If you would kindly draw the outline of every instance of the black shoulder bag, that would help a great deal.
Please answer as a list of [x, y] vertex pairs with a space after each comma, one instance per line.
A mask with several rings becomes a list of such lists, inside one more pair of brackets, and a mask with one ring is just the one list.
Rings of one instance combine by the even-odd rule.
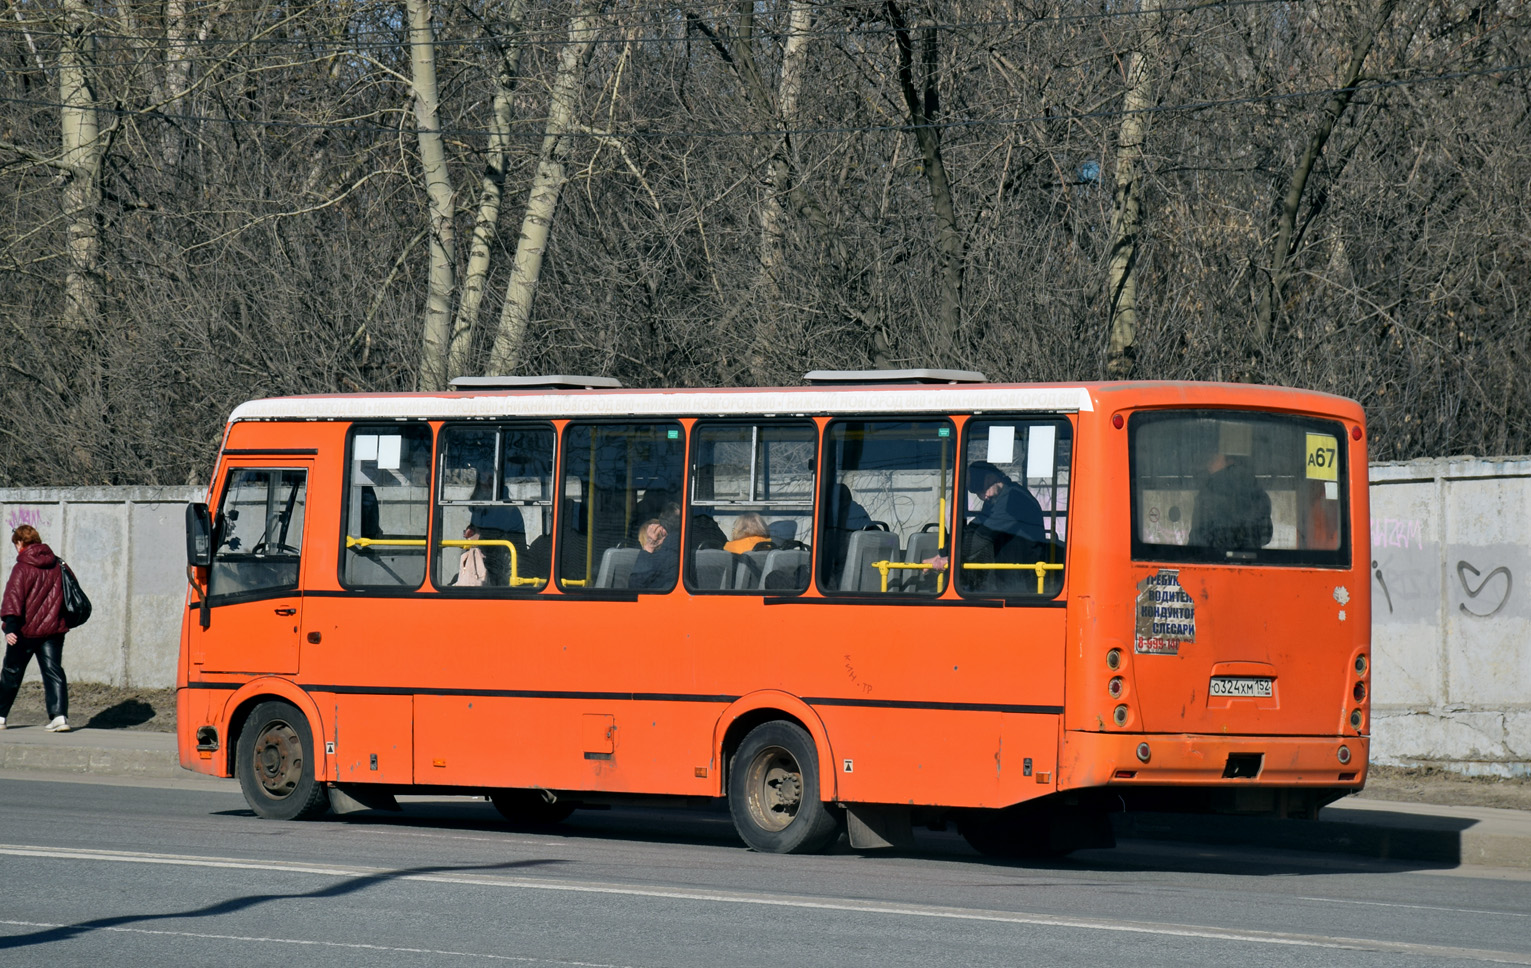
[[68, 629], [72, 629], [84, 624], [91, 617], [92, 605], [72, 571], [62, 559], [58, 562], [61, 568], [62, 596], [62, 616]]

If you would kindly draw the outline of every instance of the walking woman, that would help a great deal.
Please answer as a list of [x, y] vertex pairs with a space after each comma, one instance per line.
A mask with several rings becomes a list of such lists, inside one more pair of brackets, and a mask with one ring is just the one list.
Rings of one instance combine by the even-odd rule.
[[67, 628], [63, 614], [62, 564], [33, 526], [22, 525], [14, 529], [11, 538], [19, 556], [7, 582], [0, 608], [0, 625], [3, 629], [6, 647], [0, 679], [0, 729], [4, 729], [23, 676], [32, 656], [37, 655], [44, 685], [45, 700], [49, 721], [45, 728], [49, 732], [68, 732], [68, 689], [61, 658]]

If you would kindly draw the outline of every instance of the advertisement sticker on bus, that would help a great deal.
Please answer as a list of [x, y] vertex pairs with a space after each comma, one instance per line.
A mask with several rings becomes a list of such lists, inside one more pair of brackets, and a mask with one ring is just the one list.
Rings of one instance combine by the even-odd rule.
[[1135, 607], [1134, 652], [1142, 654], [1176, 655], [1181, 642], [1195, 644], [1195, 602], [1179, 583], [1177, 569], [1161, 569], [1139, 583]]

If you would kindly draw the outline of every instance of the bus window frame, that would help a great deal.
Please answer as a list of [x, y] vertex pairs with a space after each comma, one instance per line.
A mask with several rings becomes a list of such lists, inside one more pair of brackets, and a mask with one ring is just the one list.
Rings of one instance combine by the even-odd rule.
[[436, 460], [436, 426], [428, 417], [413, 417], [389, 420], [355, 420], [347, 422], [342, 449], [342, 481], [336, 549], [336, 580], [341, 589], [359, 594], [371, 594], [383, 597], [394, 597], [435, 594], [431, 585], [430, 544], [433, 539], [432, 522], [433, 515], [427, 515], [427, 531], [423, 550], [426, 556], [425, 569], [420, 583], [414, 586], [379, 584], [357, 584], [346, 581], [346, 539], [348, 532], [347, 515], [352, 482], [354, 438], [359, 431], [408, 427], [420, 425], [425, 427], [431, 452], [427, 489], [427, 502], [434, 505]]
[[[955, 500], [962, 502], [962, 507], [957, 511], [955, 531], [949, 537], [948, 569], [954, 579], [949, 583], [955, 587], [958, 597], [967, 601], [1003, 602], [1006, 608], [1053, 608], [1066, 607], [1068, 598], [1068, 566], [1070, 547], [1070, 536], [1074, 530], [1074, 500], [1077, 488], [1075, 461], [1078, 450], [1078, 427], [1071, 414], [1034, 411], [986, 411], [967, 415], [961, 429], [960, 491]], [[997, 594], [993, 592], [965, 591], [956, 577], [961, 566], [961, 550], [968, 522], [967, 499], [967, 452], [976, 424], [995, 422], [1062, 424], [1067, 427], [1070, 441], [1067, 491], [1068, 503], [1062, 515], [1066, 525], [1062, 547], [1064, 568], [1061, 572], [1062, 580], [1054, 594]], [[1055, 460], [1054, 473], [1054, 494], [1059, 469]], [[1023, 480], [1019, 486], [1028, 487]]]
[[963, 421], [972, 415], [966, 413], [928, 412], [889, 413], [884, 410], [853, 414], [835, 414], [820, 424], [819, 439], [813, 556], [810, 586], [826, 601], [909, 605], [950, 603], [950, 580], [941, 582], [939, 591], [933, 592], [895, 590], [879, 591], [828, 589], [823, 583], [824, 571], [820, 566], [827, 532], [827, 516], [830, 505], [829, 491], [834, 485], [834, 476], [826, 472], [831, 431], [839, 423], [898, 423], [943, 422], [950, 430], [953, 443], [953, 460], [951, 478], [948, 484], [947, 533], [950, 539], [959, 492], [960, 475], [959, 470]]
[[[680, 482], [683, 497], [688, 480], [691, 441], [688, 421], [693, 424], [696, 418], [671, 415], [642, 415], [585, 418], [558, 418], [554, 421], [558, 435], [555, 464], [554, 493], [553, 543], [551, 555], [549, 583], [570, 600], [636, 602], [640, 595], [644, 597], [671, 595], [683, 586], [679, 573], [674, 584], [666, 590], [640, 590], [628, 588], [596, 588], [593, 583], [599, 572], [599, 562], [587, 567], [590, 585], [568, 585], [561, 575], [560, 566], [563, 549], [563, 518], [564, 486], [567, 475], [570, 432], [582, 427], [627, 426], [636, 424], [671, 425], [679, 430], [682, 444]], [[682, 555], [688, 530], [683, 509], [681, 527]], [[542, 600], [553, 600], [553, 596], [544, 596]]]
[[[552, 434], [553, 444], [550, 477], [550, 491], [554, 496], [546, 507], [550, 528], [550, 570], [556, 555], [558, 521], [555, 514], [558, 504], [557, 490], [561, 436], [559, 429], [550, 419], [510, 417], [480, 420], [448, 420], [436, 426], [433, 440], [430, 533], [426, 550], [429, 554], [427, 581], [436, 591], [452, 597], [475, 598], [528, 598], [543, 594], [552, 584], [551, 577], [540, 586], [458, 586], [443, 582], [450, 577], [439, 570], [439, 541], [447, 540], [441, 532], [444, 506], [441, 499], [443, 446], [442, 435], [452, 429], [490, 429], [496, 434], [495, 477], [497, 492], [504, 474], [502, 445], [503, 435], [507, 430], [546, 430]], [[477, 504], [453, 501], [450, 505], [472, 507]], [[493, 506], [520, 506], [494, 501]]]
[[[697, 417], [692, 420], [688, 439], [683, 514], [686, 537], [689, 543], [693, 518], [696, 513], [709, 513], [720, 505], [714, 504], [697, 505], [693, 503], [697, 462], [696, 451], [698, 427], [707, 428], [731, 425], [749, 427], [784, 426], [806, 428], [812, 432], [813, 457], [810, 470], [813, 476], [807, 507], [810, 525], [809, 536], [817, 538], [821, 449], [825, 424], [808, 416], [779, 416], [759, 416]], [[802, 595], [815, 587], [815, 544], [810, 544], [809, 567], [809, 581], [801, 589], [775, 589], [747, 588], [713, 589], [694, 586], [689, 580], [692, 570], [683, 556], [680, 585], [690, 594], [712, 596], [794, 598]], [[683, 545], [682, 555], [694, 554], [697, 549]], [[742, 502], [746, 504], [762, 504], [767, 502]]]
[[[1269, 567], [1347, 570], [1353, 567], [1350, 475], [1349, 432], [1344, 418], [1270, 409], [1198, 406], [1145, 409], [1129, 413], [1127, 420], [1128, 447], [1127, 494], [1129, 504], [1130, 554], [1133, 564], [1166, 563], [1234, 567]], [[1145, 426], [1173, 419], [1235, 419], [1272, 422], [1305, 431], [1320, 431], [1337, 439], [1339, 506], [1341, 513], [1340, 540], [1336, 549], [1262, 549], [1231, 558], [1232, 552], [1182, 545], [1150, 543], [1140, 540], [1140, 504], [1136, 480], [1139, 432]]]

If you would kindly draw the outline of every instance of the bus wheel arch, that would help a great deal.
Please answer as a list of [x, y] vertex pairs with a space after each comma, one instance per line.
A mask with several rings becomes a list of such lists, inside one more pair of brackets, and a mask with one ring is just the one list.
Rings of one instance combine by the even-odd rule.
[[758, 726], [774, 720], [789, 722], [806, 731], [815, 745], [818, 763], [818, 783], [821, 799], [838, 800], [838, 775], [834, 768], [834, 754], [827, 730], [814, 709], [800, 699], [787, 693], [768, 690], [741, 697], [726, 709], [717, 721], [713, 743], [714, 761], [719, 781], [719, 792], [726, 794], [730, 761], [747, 735]]
[[239, 741], [254, 710], [263, 703], [275, 700], [284, 701], [296, 709], [306, 720], [309, 733], [314, 742], [311, 771], [317, 781], [324, 782], [329, 779], [329, 765], [323, 744], [324, 724], [318, 708], [308, 693], [286, 679], [268, 677], [248, 682], [231, 696], [228, 703], [223, 751], [224, 759], [222, 776], [234, 776], [236, 756]]

